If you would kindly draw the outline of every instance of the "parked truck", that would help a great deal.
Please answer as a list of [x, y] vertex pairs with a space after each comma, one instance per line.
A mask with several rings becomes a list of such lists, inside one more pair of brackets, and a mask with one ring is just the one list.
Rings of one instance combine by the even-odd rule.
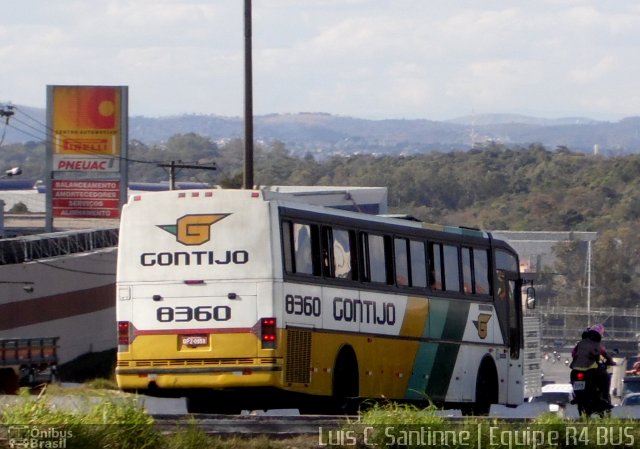
[[28, 338], [0, 339], [0, 394], [15, 394], [21, 386], [33, 387], [40, 384], [53, 382], [56, 378], [58, 361], [57, 350], [57, 344], [59, 337], [44, 337], [40, 338]]

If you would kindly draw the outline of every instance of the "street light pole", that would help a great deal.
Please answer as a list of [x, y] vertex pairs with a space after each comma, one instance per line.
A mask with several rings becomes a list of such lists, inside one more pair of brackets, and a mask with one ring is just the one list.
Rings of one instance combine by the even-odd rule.
[[592, 243], [590, 239], [587, 246], [587, 304], [587, 313], [588, 319], [587, 326], [591, 326], [591, 267]]
[[244, 91], [245, 95], [244, 100], [244, 141], [244, 166], [243, 189], [252, 189], [254, 184], [253, 175], [253, 103], [252, 80], [252, 4], [251, 0], [244, 0], [244, 7]]
[[[5, 213], [4, 209], [6, 204], [4, 200], [0, 200], [0, 238], [3, 238], [5, 235], [5, 226], [4, 213]], [[0, 179], [2, 179], [22, 174], [22, 169], [19, 167], [14, 167], [5, 171], [4, 175], [0, 176]], [[8, 116], [7, 119], [8, 121]]]

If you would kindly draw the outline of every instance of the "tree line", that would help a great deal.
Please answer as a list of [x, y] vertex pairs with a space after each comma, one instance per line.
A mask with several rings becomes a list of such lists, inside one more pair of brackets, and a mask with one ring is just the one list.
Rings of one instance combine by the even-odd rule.
[[[256, 143], [254, 159], [254, 180], [259, 185], [387, 186], [390, 212], [410, 214], [426, 222], [495, 230], [534, 231], [598, 231], [598, 238], [593, 245], [591, 294], [593, 307], [635, 307], [640, 297], [640, 241], [636, 230], [640, 214], [640, 155], [606, 157], [574, 152], [564, 147], [552, 150], [538, 144], [513, 147], [493, 142], [470, 150], [394, 156], [370, 154], [363, 148], [362, 153], [348, 156], [337, 154], [318, 161], [310, 152], [302, 157], [291, 154], [283, 142]], [[242, 186], [243, 144], [241, 138], [217, 142], [194, 133], [174, 135], [162, 145], [150, 145], [134, 140], [129, 145], [129, 179], [138, 182], [160, 182], [169, 179], [166, 170], [158, 166], [173, 161], [192, 164], [217, 164], [217, 171], [180, 170], [177, 175], [178, 181], [193, 181], [230, 188]], [[542, 303], [584, 306], [586, 290], [586, 253], [576, 243], [562, 243], [556, 247], [557, 266], [545, 267], [541, 280], [545, 286], [540, 296]], [[45, 148], [43, 144], [31, 142], [26, 144], [5, 145], [0, 155], [4, 167], [21, 166], [24, 178], [40, 179], [44, 177]]]

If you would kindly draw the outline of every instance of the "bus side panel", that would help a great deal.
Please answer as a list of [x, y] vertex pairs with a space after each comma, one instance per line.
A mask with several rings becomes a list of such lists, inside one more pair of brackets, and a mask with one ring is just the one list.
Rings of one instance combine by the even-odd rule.
[[[419, 340], [397, 339], [398, 335], [402, 334], [408, 337], [422, 332], [426, 316], [427, 304], [425, 299], [408, 300], [406, 296], [391, 295], [378, 292], [361, 292], [334, 287], [284, 283], [283, 326], [287, 328], [287, 345], [284, 377], [287, 388], [312, 394], [329, 395], [333, 394], [333, 373], [339, 352], [347, 346], [354, 350], [357, 359], [360, 395], [368, 397], [388, 397], [402, 398], [405, 394]], [[303, 350], [294, 343], [301, 333], [309, 333], [307, 344], [308, 360], [298, 353]], [[305, 370], [292, 361], [299, 360], [306, 364], [310, 373], [309, 377], [288, 375], [291, 370]]]
[[428, 324], [423, 331], [422, 340], [418, 348], [411, 379], [406, 395], [407, 399], [429, 399], [439, 402], [466, 402], [475, 400], [475, 385], [480, 361], [485, 354], [499, 353], [501, 341], [496, 342], [496, 336], [501, 334], [494, 329], [498, 326], [491, 304], [479, 304], [466, 301], [431, 298], [429, 302]]

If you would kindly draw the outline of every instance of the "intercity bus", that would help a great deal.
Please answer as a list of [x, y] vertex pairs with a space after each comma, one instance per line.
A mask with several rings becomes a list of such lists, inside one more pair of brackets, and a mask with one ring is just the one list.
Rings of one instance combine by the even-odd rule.
[[486, 412], [491, 403], [517, 405], [523, 402], [524, 357], [522, 280], [517, 253], [505, 242], [492, 238], [490, 233], [467, 228], [435, 226], [404, 218], [378, 216], [283, 200], [276, 193], [263, 190], [211, 190], [151, 192], [132, 196], [122, 212], [117, 273], [117, 316], [118, 350], [116, 376], [120, 389], [158, 396], [186, 397], [188, 412], [236, 413], [242, 410], [294, 407], [304, 412], [333, 408], [347, 410], [365, 398], [454, 404], [476, 413]]

